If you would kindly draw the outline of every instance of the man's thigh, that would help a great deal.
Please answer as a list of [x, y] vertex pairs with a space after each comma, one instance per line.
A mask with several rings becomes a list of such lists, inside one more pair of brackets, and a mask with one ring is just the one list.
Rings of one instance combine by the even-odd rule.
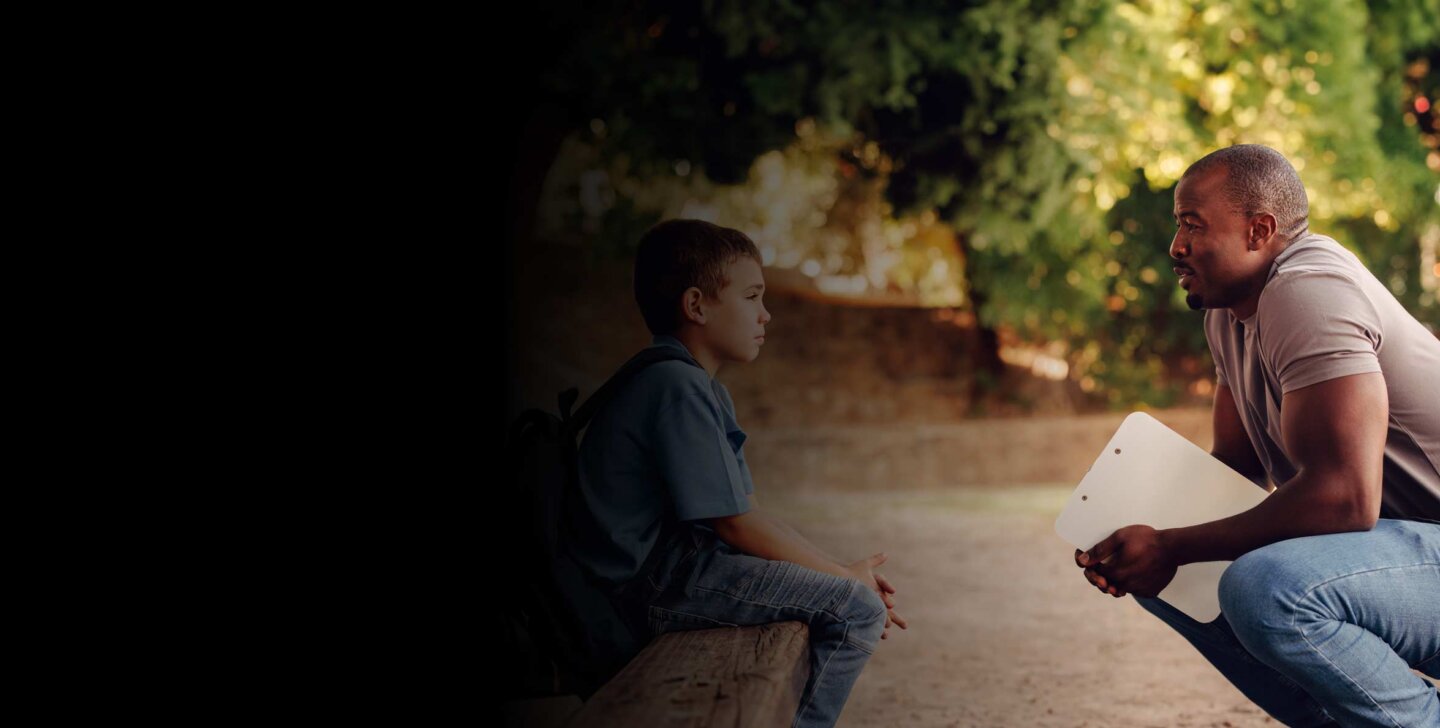
[[1440, 525], [1382, 518], [1372, 530], [1296, 538], [1274, 543], [1243, 555], [1228, 567], [1220, 583], [1220, 598], [1227, 618], [1238, 628], [1237, 620], [1267, 631], [1303, 629], [1303, 620], [1317, 616], [1358, 624], [1383, 639], [1410, 665], [1434, 675], [1436, 654], [1440, 649], [1440, 614], [1433, 605], [1440, 603]]

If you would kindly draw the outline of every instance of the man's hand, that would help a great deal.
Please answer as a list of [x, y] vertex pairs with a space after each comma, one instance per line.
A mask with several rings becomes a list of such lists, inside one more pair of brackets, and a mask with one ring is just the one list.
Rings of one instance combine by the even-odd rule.
[[1119, 589], [1107, 580], [1099, 571], [1104, 565], [1094, 565], [1087, 568], [1088, 561], [1084, 551], [1077, 548], [1075, 552], [1075, 564], [1084, 570], [1084, 576], [1089, 582], [1103, 593], [1107, 593], [1117, 598], [1125, 596], [1126, 592]]
[[847, 567], [853, 574], [854, 578], [877, 592], [887, 608], [887, 617], [884, 631], [882, 631], [882, 640], [888, 637], [888, 629], [892, 623], [903, 629], [908, 629], [907, 622], [893, 610], [894, 604], [893, 595], [896, 591], [885, 577], [872, 570], [886, 561], [887, 557], [882, 551], [869, 557], [853, 563]]
[[1146, 597], [1155, 597], [1172, 581], [1178, 568], [1178, 563], [1154, 528], [1144, 525], [1131, 525], [1118, 530], [1085, 553], [1077, 549], [1075, 557], [1077, 566], [1084, 568], [1087, 580], [1103, 592], [1118, 598], [1130, 593]]

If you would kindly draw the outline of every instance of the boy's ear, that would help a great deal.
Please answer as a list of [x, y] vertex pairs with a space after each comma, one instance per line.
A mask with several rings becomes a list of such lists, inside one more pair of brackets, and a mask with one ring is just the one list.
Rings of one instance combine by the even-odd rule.
[[698, 287], [691, 286], [682, 295], [681, 303], [684, 320], [700, 325], [706, 324], [706, 317], [703, 294]]

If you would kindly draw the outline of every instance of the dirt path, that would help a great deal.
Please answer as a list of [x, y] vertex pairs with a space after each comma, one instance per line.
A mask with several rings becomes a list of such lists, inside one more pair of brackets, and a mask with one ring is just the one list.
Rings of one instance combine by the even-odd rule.
[[1071, 560], [1072, 549], [1053, 532], [1053, 523], [1073, 486], [1029, 486], [1016, 488], [807, 496], [757, 493], [763, 504], [838, 558], [855, 559], [884, 550], [890, 559], [881, 569], [897, 587], [897, 609], [911, 625], [908, 630], [891, 629], [857, 685], [838, 724], [843, 728], [878, 726], [1158, 726], [1279, 726], [1220, 676], [1185, 640], [1129, 598], [1113, 599], [1090, 587]]

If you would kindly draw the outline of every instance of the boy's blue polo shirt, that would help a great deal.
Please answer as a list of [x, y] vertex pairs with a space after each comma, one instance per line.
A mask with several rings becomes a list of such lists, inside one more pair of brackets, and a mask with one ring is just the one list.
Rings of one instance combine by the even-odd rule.
[[[568, 535], [575, 547], [572, 554], [581, 567], [608, 585], [619, 586], [635, 578], [658, 539], [662, 522], [673, 502], [675, 519], [682, 522], [746, 513], [753, 484], [741, 449], [746, 436], [736, 421], [733, 402], [726, 387], [697, 365], [677, 360], [652, 364], [640, 372], [591, 420], [583, 435], [578, 454], [581, 511], [586, 514]], [[689, 352], [676, 337], [656, 334], [651, 345], [674, 347]], [[657, 569], [669, 569], [674, 555], [661, 556]]]

